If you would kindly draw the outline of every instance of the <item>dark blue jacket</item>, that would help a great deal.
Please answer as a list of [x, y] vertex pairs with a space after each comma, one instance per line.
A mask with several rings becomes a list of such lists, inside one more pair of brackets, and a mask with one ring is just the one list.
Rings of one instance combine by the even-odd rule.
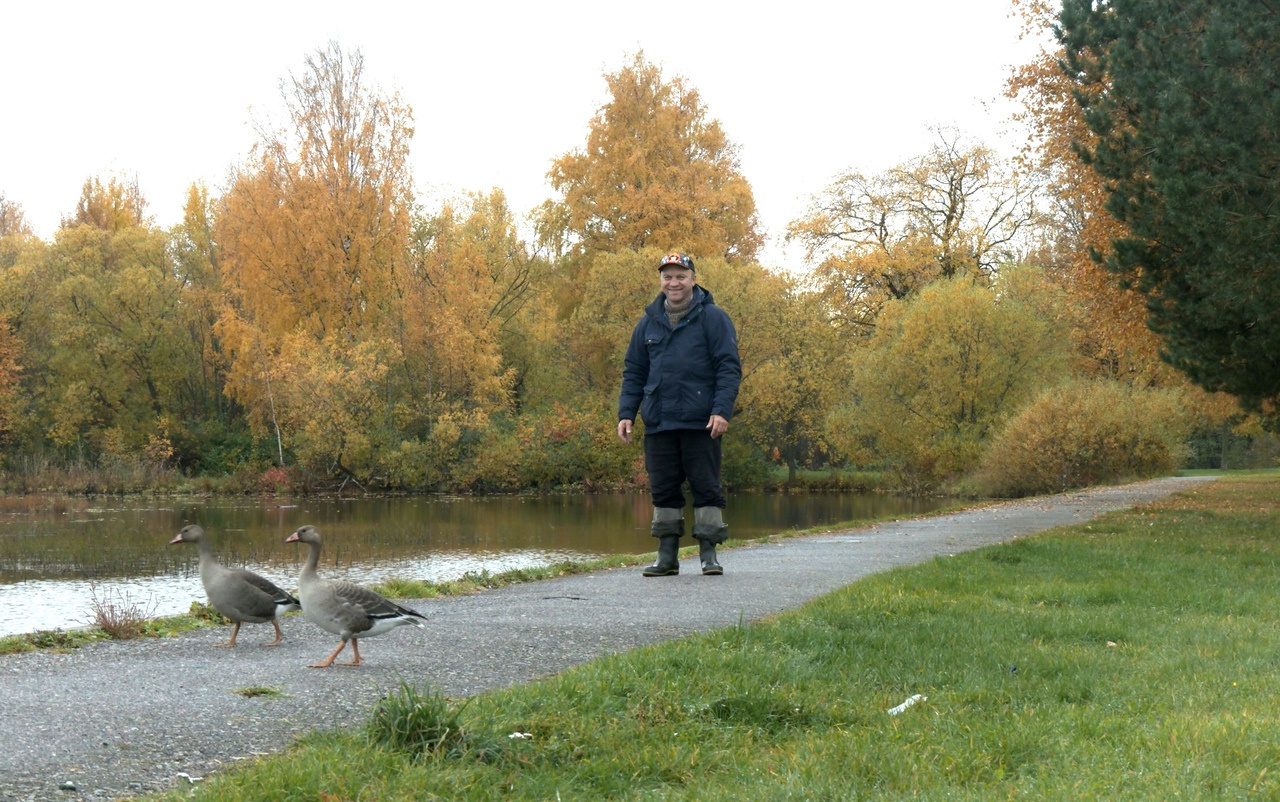
[[741, 368], [735, 330], [728, 314], [715, 304], [710, 292], [695, 284], [690, 310], [672, 330], [665, 312], [665, 295], [660, 293], [648, 307], [633, 333], [625, 357], [617, 418], [634, 420], [638, 409], [644, 421], [646, 433], [683, 429], [705, 429], [712, 414], [731, 420], [741, 379]]

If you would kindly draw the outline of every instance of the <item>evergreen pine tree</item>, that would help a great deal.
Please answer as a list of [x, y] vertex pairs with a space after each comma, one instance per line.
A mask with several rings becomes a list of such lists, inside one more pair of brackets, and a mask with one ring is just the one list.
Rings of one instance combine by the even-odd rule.
[[1280, 7], [1265, 0], [1064, 0], [1057, 33], [1065, 49], [1064, 69], [1077, 85], [1076, 98], [1099, 142], [1081, 154], [1109, 184], [1108, 211], [1128, 227], [1129, 235], [1114, 242], [1106, 263], [1147, 299], [1150, 326], [1163, 340], [1164, 358], [1206, 389], [1228, 391], [1254, 406], [1280, 400], [1280, 153]]

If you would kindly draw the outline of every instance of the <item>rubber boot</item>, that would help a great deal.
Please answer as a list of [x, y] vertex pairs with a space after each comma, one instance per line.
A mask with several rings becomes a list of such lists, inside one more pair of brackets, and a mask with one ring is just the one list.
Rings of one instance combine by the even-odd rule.
[[715, 549], [717, 545], [727, 540], [728, 526], [724, 524], [722, 510], [717, 507], [701, 507], [695, 509], [695, 523], [693, 529], [693, 537], [699, 541], [702, 571], [703, 575], [723, 575], [723, 569], [718, 562]]
[[700, 558], [703, 575], [723, 575], [723, 569], [718, 563], [716, 555], [716, 544], [704, 539], [699, 541], [700, 549]]
[[679, 574], [679, 541], [684, 531], [682, 510], [670, 508], [655, 508], [651, 534], [660, 540], [656, 562], [644, 569], [643, 576], [648, 577], [675, 576]]

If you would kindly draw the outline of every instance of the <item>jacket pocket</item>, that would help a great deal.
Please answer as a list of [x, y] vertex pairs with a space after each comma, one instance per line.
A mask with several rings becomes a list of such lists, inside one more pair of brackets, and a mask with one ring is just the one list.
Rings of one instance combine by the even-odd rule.
[[683, 395], [683, 419], [689, 421], [703, 421], [710, 418], [714, 398], [712, 387], [698, 386], [687, 387]]
[[658, 394], [652, 389], [646, 388], [641, 404], [640, 413], [647, 429], [651, 429], [659, 425], [661, 420]]

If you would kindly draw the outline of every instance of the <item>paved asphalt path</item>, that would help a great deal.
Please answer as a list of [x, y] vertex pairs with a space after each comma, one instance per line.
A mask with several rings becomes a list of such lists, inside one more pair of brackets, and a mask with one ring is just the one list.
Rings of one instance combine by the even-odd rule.
[[[1010, 540], [1057, 526], [1078, 523], [1108, 511], [1139, 505], [1198, 485], [1203, 478], [1170, 478], [1001, 504], [948, 515], [890, 522], [836, 533], [782, 539], [720, 552], [725, 576], [701, 577], [695, 559], [685, 559], [679, 577], [645, 579], [638, 566], [528, 583], [466, 596], [408, 602], [431, 619], [426, 629], [402, 628], [362, 643], [362, 667], [306, 668], [331, 653], [337, 639], [294, 615], [284, 619], [285, 641], [273, 649], [259, 646], [272, 638], [268, 625], [243, 626], [235, 649], [215, 648], [228, 637], [228, 628], [203, 629], [172, 638], [95, 643], [66, 654], [38, 652], [0, 657], [0, 800], [62, 800], [120, 798], [173, 787], [255, 756], [282, 751], [303, 731], [362, 723], [375, 700], [405, 680], [458, 698], [550, 675], [601, 656], [785, 611], [873, 573]], [[235, 690], [264, 685], [282, 690], [284, 697], [246, 698]]]

